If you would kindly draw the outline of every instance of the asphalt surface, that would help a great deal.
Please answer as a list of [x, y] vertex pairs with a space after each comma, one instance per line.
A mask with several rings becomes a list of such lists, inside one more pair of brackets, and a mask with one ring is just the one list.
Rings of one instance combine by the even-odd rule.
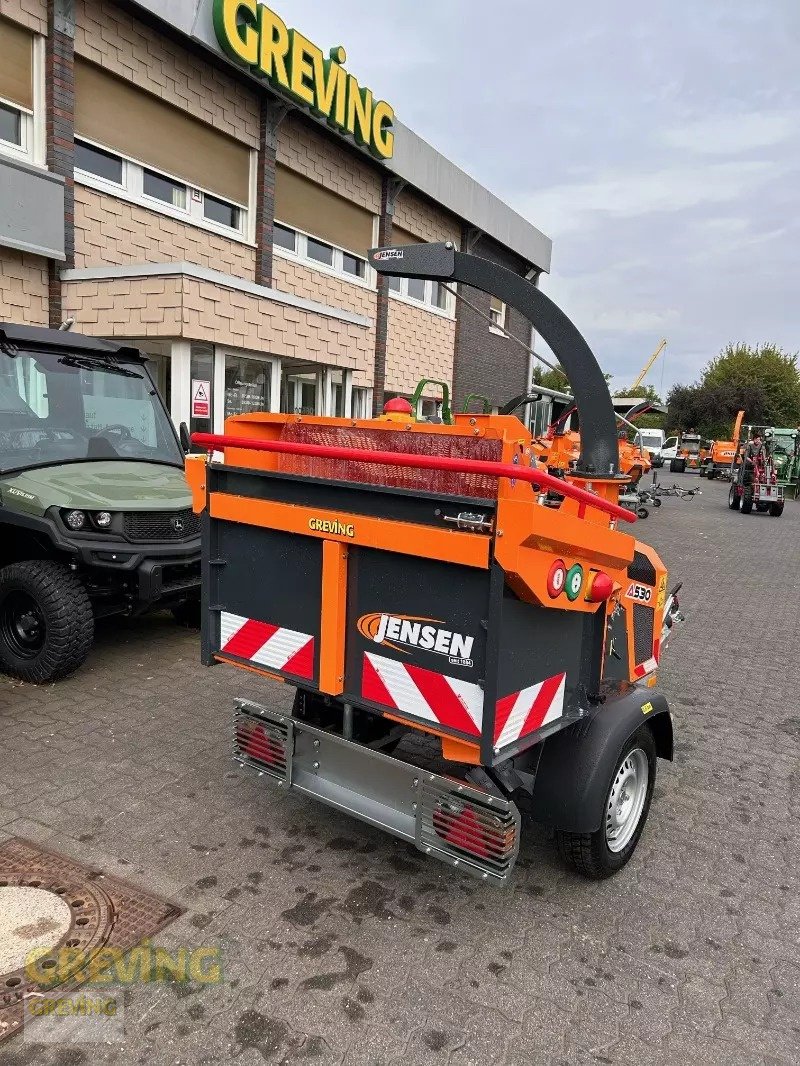
[[199, 1063], [450, 1063], [779, 1064], [800, 1062], [800, 711], [797, 707], [800, 503], [788, 502], [782, 519], [729, 512], [726, 485], [666, 474], [661, 480], [703, 487], [693, 500], [668, 499], [637, 531], [661, 552], [673, 580], [683, 580], [686, 623], [674, 638], [659, 679], [676, 718], [677, 761], [660, 765], [654, 803], [643, 839], [630, 865], [613, 880], [592, 884], [563, 869], [544, 831], [528, 829], [510, 889], [495, 889], [458, 875], [377, 831], [244, 775], [229, 762], [230, 707], [235, 694], [286, 707], [290, 690], [229, 667], [201, 668], [196, 635], [175, 628], [168, 615], [104, 626], [88, 667], [67, 682], [40, 688], [0, 680], [0, 837], [25, 836], [168, 897], [186, 910], [157, 940], [168, 947], [220, 946], [224, 960], [222, 984], [140, 984], [125, 990], [125, 1043], [39, 1046], [33, 1030], [0, 1047], [3, 1064]]

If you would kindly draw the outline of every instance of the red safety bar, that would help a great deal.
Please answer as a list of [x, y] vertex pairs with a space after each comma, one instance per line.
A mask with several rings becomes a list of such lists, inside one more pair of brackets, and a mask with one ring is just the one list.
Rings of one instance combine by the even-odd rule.
[[194, 444], [211, 450], [229, 447], [250, 450], [408, 467], [413, 468], [479, 474], [499, 478], [526, 481], [538, 486], [549, 488], [584, 505], [597, 509], [625, 522], [634, 522], [638, 519], [632, 512], [588, 491], [538, 469], [497, 462], [436, 456], [415, 455], [273, 440], [248, 439], [208, 433], [194, 433], [191, 438]]

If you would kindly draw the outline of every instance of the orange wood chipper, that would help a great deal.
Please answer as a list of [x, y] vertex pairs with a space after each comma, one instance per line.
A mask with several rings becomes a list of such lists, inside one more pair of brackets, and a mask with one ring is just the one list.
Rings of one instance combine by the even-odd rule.
[[[424, 853], [490, 881], [506, 881], [517, 859], [523, 814], [553, 828], [562, 855], [589, 877], [606, 877], [626, 863], [638, 843], [652, 799], [657, 757], [672, 759], [674, 734], [665, 699], [652, 688], [665, 639], [678, 613], [676, 598], [667, 596], [667, 573], [656, 553], [622, 528], [636, 518], [617, 504], [620, 487], [618, 441], [607, 384], [590, 349], [567, 317], [536, 287], [502, 267], [441, 244], [372, 250], [370, 261], [379, 273], [461, 283], [486, 291], [521, 311], [549, 343], [570, 378], [581, 420], [581, 453], [575, 470], [558, 480], [536, 465], [530, 435], [516, 416], [459, 414], [452, 425], [416, 423], [407, 401], [391, 401], [382, 417], [361, 420], [300, 415], [250, 414], [227, 419], [224, 435], [196, 434], [193, 440], [209, 454], [187, 457], [187, 473], [203, 536], [202, 661], [240, 666], [251, 693], [235, 703], [234, 756], [243, 767], [412, 843]], [[258, 673], [296, 688], [291, 713], [273, 708]], [[545, 501], [553, 488], [563, 497], [556, 508]]]

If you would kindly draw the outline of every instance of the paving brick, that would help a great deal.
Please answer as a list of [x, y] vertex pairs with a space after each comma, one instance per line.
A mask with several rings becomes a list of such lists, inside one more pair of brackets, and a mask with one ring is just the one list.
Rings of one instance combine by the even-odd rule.
[[[800, 872], [794, 859], [800, 816], [794, 665], [800, 655], [797, 615], [800, 579], [786, 564], [800, 535], [800, 504], [789, 501], [782, 519], [734, 514], [726, 508], [726, 486], [702, 481], [703, 495], [691, 502], [671, 499], [634, 532], [659, 549], [675, 581], [683, 579], [687, 622], [674, 636], [659, 679], [675, 716], [677, 760], [659, 767], [657, 798], [637, 855], [617, 878], [598, 884], [583, 882], [561, 867], [543, 830], [528, 826], [512, 884], [503, 892], [451, 874], [390, 837], [238, 772], [228, 761], [231, 701], [242, 694], [286, 710], [292, 690], [222, 666], [201, 668], [196, 635], [174, 628], [168, 615], [101, 623], [97, 646], [81, 673], [55, 686], [39, 688], [0, 680], [0, 840], [16, 831], [168, 896], [185, 908], [182, 917], [163, 934], [165, 945], [221, 945], [224, 959], [224, 984], [206, 989], [142, 986], [127, 992], [125, 1045], [95, 1045], [81, 1062], [180, 1064], [303, 1060], [372, 1066], [392, 1063], [615, 1064], [793, 1064], [800, 1061], [797, 1026], [800, 979]], [[18, 1043], [4, 1047], [4, 1065], [72, 1063], [73, 1048]]]

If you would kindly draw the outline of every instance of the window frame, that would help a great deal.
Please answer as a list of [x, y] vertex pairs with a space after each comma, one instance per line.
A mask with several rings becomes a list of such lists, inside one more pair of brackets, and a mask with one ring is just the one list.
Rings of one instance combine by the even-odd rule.
[[[377, 275], [370, 265], [367, 258], [335, 244], [316, 235], [289, 224], [276, 217], [273, 223], [284, 229], [295, 233], [295, 250], [288, 249], [276, 243], [272, 238], [273, 255], [299, 263], [312, 269], [319, 270], [331, 276], [372, 290], [376, 288]], [[332, 265], [328, 265], [308, 254], [308, 239], [331, 248], [333, 252]], [[352, 257], [364, 263], [364, 273], [363, 277], [344, 270], [344, 255]]]
[[396, 282], [399, 282], [399, 289], [393, 289], [387, 286], [390, 297], [411, 306], [450, 320], [455, 319], [455, 297], [448, 291], [444, 289], [445, 301], [445, 307], [441, 308], [433, 300], [433, 286], [437, 283], [430, 280], [424, 281], [424, 299], [420, 300], [408, 294], [408, 284], [410, 279], [394, 277]]
[[31, 62], [33, 108], [29, 109], [8, 98], [0, 97], [0, 101], [4, 106], [17, 112], [20, 116], [20, 145], [0, 138], [0, 154], [44, 169], [46, 165], [46, 110], [44, 72], [45, 68], [44, 59], [45, 38], [39, 34], [32, 34]]
[[494, 334], [504, 337], [506, 336], [507, 304], [501, 300], [501, 307], [498, 313], [499, 318], [496, 324], [492, 313], [496, 310], [490, 306], [489, 311], [489, 316], [492, 320], [489, 324], [489, 331]]
[[[255, 213], [249, 205], [229, 200], [210, 190], [192, 185], [185, 179], [129, 157], [88, 137], [76, 136], [75, 141], [100, 150], [122, 161], [122, 184], [76, 167], [74, 174], [77, 183], [114, 196], [122, 200], [237, 242], [254, 246]], [[186, 192], [186, 208], [181, 208], [144, 192], [145, 170], [185, 188]], [[239, 229], [233, 229], [205, 217], [204, 208], [206, 195], [239, 210]], [[254, 202], [255, 151], [250, 148], [250, 199]]]

